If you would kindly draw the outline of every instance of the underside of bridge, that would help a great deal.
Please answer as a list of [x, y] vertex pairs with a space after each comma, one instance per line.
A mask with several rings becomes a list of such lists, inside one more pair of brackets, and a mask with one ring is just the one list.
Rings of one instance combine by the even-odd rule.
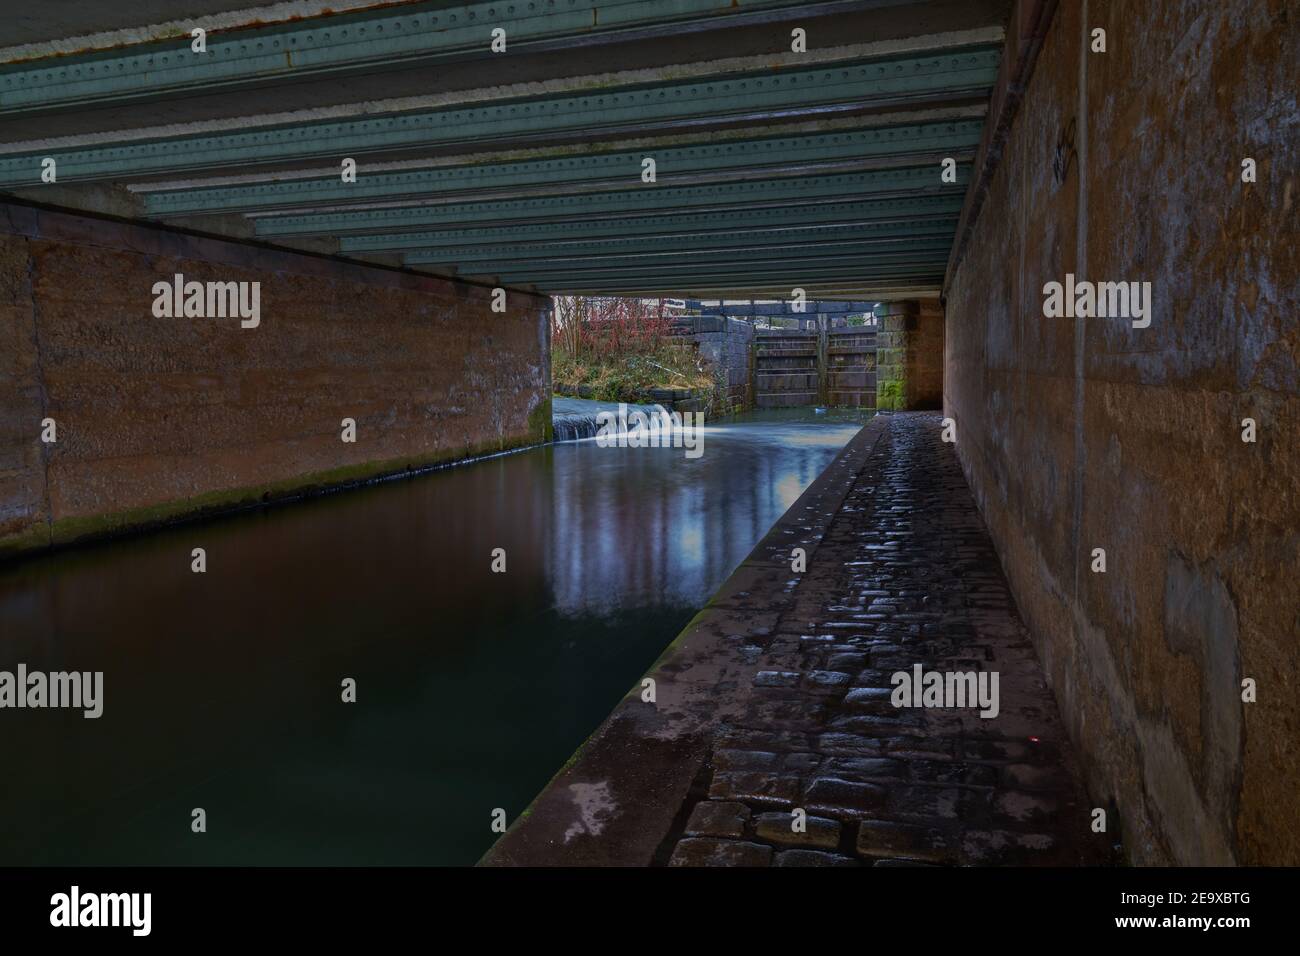
[[[6, 128], [0, 187], [33, 200], [76, 204], [117, 214], [544, 292], [788, 295], [794, 286], [822, 296], [938, 292], [1002, 57], [1010, 0], [963, 2], [723, 0], [561, 0], [557, 2], [332, 4], [286, 3], [250, 17], [236, 2], [188, 18], [140, 26], [141, 11], [118, 4], [80, 5], [74, 17], [40, 6], [20, 17], [22, 44], [5, 50], [0, 112]], [[42, 159], [56, 160], [58, 190], [42, 188]], [[213, 31], [196, 53], [191, 26], [202, 22]], [[344, 159], [356, 163], [355, 181], [341, 173]]]
[[[934, 374], [923, 399], [900, 387], [896, 410], [932, 407], [984, 520], [1081, 764], [1092, 805], [1109, 811], [1134, 863], [1300, 863], [1300, 697], [1296, 697], [1300, 546], [1300, 339], [1297, 332], [1297, 32], [1294, 7], [1283, 0], [483, 0], [285, 0], [250, 9], [251, 0], [8, 5], [0, 31], [0, 554], [26, 552], [547, 441], [551, 436], [550, 295], [782, 300], [740, 310], [750, 318], [804, 299], [873, 309], [899, 383]], [[549, 845], [524, 826], [502, 841], [501, 860], [534, 863]], [[362, 440], [340, 444], [339, 422], [352, 421]]]

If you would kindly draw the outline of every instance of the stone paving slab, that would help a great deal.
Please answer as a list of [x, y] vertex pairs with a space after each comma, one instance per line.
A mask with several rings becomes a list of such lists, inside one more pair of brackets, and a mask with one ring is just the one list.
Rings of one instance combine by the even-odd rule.
[[[876, 417], [802, 497], [652, 671], [662, 693], [654, 706], [631, 695], [486, 858], [484, 864], [568, 865], [606, 863], [706, 866], [1080, 865], [1111, 862], [1109, 839], [1090, 830], [1091, 814], [1056, 707], [951, 445], [942, 442], [939, 414], [911, 413]], [[894, 672], [930, 671], [998, 674], [999, 714], [986, 720], [973, 708], [898, 708], [891, 702]], [[574, 793], [601, 793], [600, 813], [582, 815]], [[807, 571], [790, 572], [790, 548], [808, 549]]]
[[[723, 801], [743, 824], [731, 839], [774, 849], [770, 862], [753, 855], [746, 861], [764, 865], [868, 865], [901, 861], [934, 864], [1073, 864], [1106, 862], [1105, 838], [1091, 835], [1089, 811], [1054, 704], [951, 446], [942, 443], [939, 415], [889, 415], [886, 428], [795, 590], [793, 605], [763, 644], [748, 711], [719, 730], [710, 762], [707, 792], [696, 794], [690, 813], [704, 815]], [[928, 671], [999, 672], [1000, 714], [987, 720], [975, 710], [895, 708], [890, 674], [918, 664]], [[673, 865], [714, 865], [720, 854], [671, 835]], [[786, 847], [832, 854], [778, 860]], [[794, 809], [807, 813], [802, 833], [791, 833]]]

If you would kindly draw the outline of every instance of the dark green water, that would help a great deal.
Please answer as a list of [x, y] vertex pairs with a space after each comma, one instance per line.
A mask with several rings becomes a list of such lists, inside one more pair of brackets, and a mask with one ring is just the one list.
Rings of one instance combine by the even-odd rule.
[[[67, 710], [0, 710], [0, 864], [472, 864], [491, 844], [494, 807], [515, 818], [862, 423], [858, 416], [758, 413], [708, 428], [702, 457], [689, 461], [680, 449], [603, 449], [591, 441], [555, 445], [352, 491], [0, 566], [0, 669], [104, 671], [104, 714], [96, 721]], [[207, 549], [207, 573], [189, 570], [193, 547]], [[506, 549], [507, 573], [490, 572], [491, 550]], [[340, 701], [342, 679], [357, 680], [357, 703]], [[206, 810], [207, 833], [191, 833], [191, 810]]]

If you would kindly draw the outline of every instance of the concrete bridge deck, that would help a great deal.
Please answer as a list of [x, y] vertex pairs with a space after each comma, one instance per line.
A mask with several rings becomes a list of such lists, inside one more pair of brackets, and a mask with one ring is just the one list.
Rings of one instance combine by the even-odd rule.
[[[652, 670], [656, 701], [646, 702], [638, 685], [484, 859], [487, 865], [646, 865], [839, 866], [919, 864], [1069, 865], [1106, 862], [1114, 836], [1092, 833], [1090, 812], [1057, 709], [953, 450], [942, 440], [939, 414], [905, 413], [874, 418], [777, 525]], [[890, 702], [892, 673], [931, 670], [999, 674], [999, 713], [986, 719], [975, 709], [898, 709]], [[807, 550], [807, 571], [791, 573], [791, 549]], [[806, 811], [804, 832], [791, 829], [795, 809]]]

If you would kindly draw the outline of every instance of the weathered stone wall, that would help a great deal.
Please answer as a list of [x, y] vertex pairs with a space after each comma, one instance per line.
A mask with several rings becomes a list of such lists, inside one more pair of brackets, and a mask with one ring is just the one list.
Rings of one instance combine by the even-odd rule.
[[[1300, 863], [1300, 700], [1297, 696], [1300, 541], [1300, 395], [1296, 223], [1300, 142], [1294, 81], [1298, 53], [1295, 11], [1279, 0], [1226, 4], [1205, 0], [1092, 0], [1059, 5], [969, 245], [948, 280], [944, 410], [958, 422], [957, 450], [1085, 764], [1094, 805], [1106, 807], [1131, 859], [1140, 863]], [[1148, 329], [1121, 318], [1043, 318], [1043, 286], [1069, 274], [1092, 281], [1151, 281], [1154, 306]], [[1087, 49], [1093, 28], [1106, 29], [1106, 53]], [[1242, 183], [1242, 159], [1257, 161], [1258, 182]], [[1241, 701], [1244, 678], [1258, 682], [1258, 702]], [[1242, 419], [1258, 422], [1258, 441], [1242, 442]], [[1092, 571], [1096, 548], [1105, 548], [1106, 572]]]
[[739, 413], [753, 406], [754, 400], [751, 378], [754, 329], [750, 322], [722, 316], [681, 316], [674, 321], [676, 334], [694, 344], [701, 358], [706, 362], [714, 377], [714, 406], [717, 414]]
[[885, 303], [875, 311], [880, 324], [877, 336], [877, 407], [883, 410], [929, 410], [941, 407], [943, 391], [944, 317], [943, 308], [937, 300], [916, 300]]
[[916, 327], [910, 343], [912, 353], [908, 380], [909, 408], [915, 410], [933, 410], [942, 408], [944, 351], [944, 314], [942, 305], [935, 299], [919, 300]]
[[[510, 291], [505, 315], [491, 312], [491, 289], [341, 261], [18, 205], [0, 205], [0, 555], [200, 512], [261, 501], [546, 440], [550, 426], [548, 299]], [[238, 318], [154, 318], [152, 285], [179, 272], [189, 281], [260, 281], [260, 326], [243, 330]], [[43, 418], [57, 422], [57, 443], [40, 442]], [[356, 421], [356, 443], [340, 441], [343, 418]]]
[[[695, 336], [701, 355], [710, 363], [714, 373], [722, 414], [744, 411], [753, 405], [753, 391], [751, 382], [753, 327], [749, 322], [729, 318], [700, 316], [699, 329]], [[718, 324], [714, 328], [709, 325], [710, 320]]]
[[[753, 407], [787, 407], [821, 405], [874, 408], [876, 397], [876, 327], [849, 326], [844, 315], [815, 314], [809, 318], [784, 318], [790, 327], [757, 331], [750, 321], [718, 316], [686, 316], [674, 320], [678, 335], [693, 342], [715, 377], [714, 404], [717, 414], [737, 413]], [[941, 390], [942, 370], [942, 340], [927, 343], [937, 397]], [[939, 330], [942, 335], [942, 315], [939, 311]], [[938, 397], [930, 407], [938, 408]]]

